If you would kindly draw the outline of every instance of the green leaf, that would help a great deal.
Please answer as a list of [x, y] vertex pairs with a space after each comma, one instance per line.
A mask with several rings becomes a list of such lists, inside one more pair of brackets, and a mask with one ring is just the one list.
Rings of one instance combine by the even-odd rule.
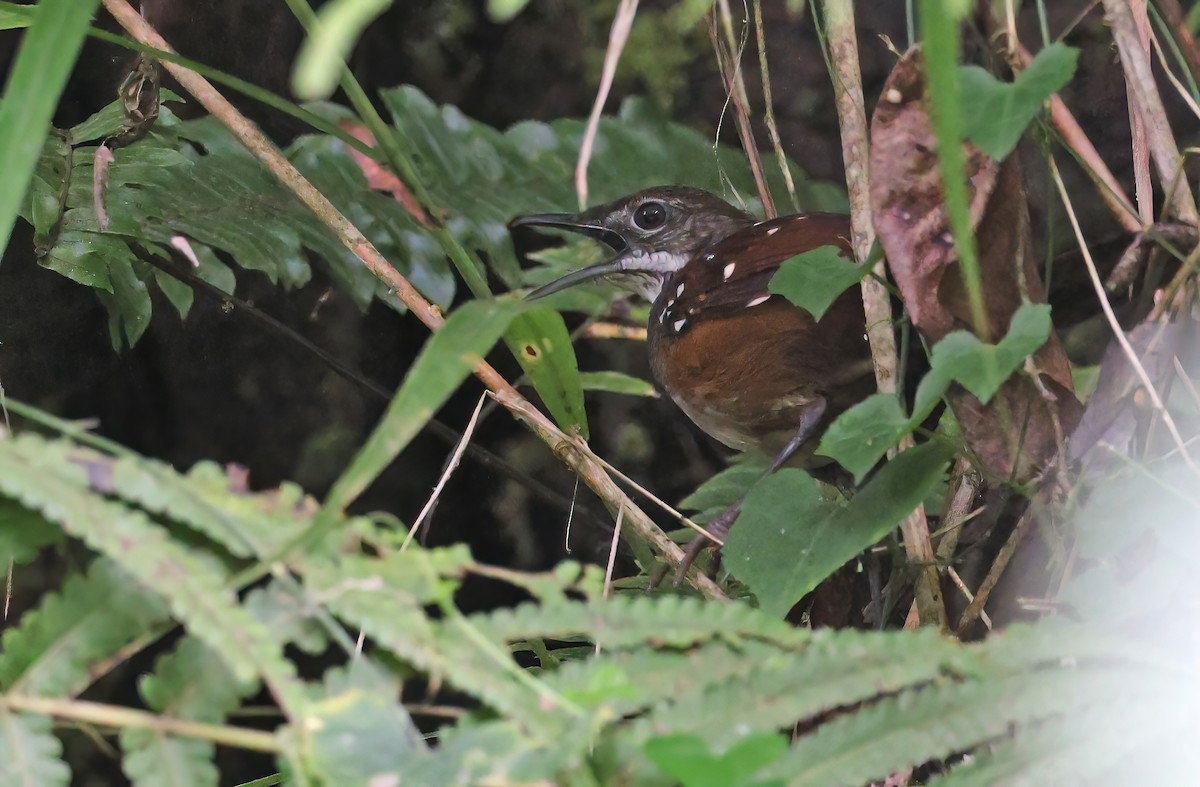
[[[142, 676], [139, 682], [140, 693], [150, 709], [167, 717], [210, 723], [220, 723], [257, 684], [238, 682], [216, 652], [195, 637], [185, 637], [173, 651], [159, 658], [152, 673]], [[157, 730], [126, 728], [120, 733], [120, 743], [124, 756], [122, 768], [137, 787], [210, 787], [217, 787], [220, 775], [212, 762], [216, 746], [209, 741], [167, 735]]]
[[470, 301], [451, 314], [442, 327], [426, 343], [372, 434], [330, 491], [324, 511], [343, 511], [395, 458], [421, 430], [504, 333], [514, 318], [526, 307], [519, 301]]
[[[998, 344], [989, 346], [967, 331], [956, 331], [946, 336], [934, 346], [930, 358], [932, 374], [935, 378], [957, 380], [983, 403], [987, 404], [1006, 379], [1021, 366], [1025, 358], [1036, 351], [1046, 342], [1052, 328], [1049, 305], [1025, 303], [1013, 315], [1008, 332]], [[930, 392], [918, 397], [915, 409], [920, 412], [931, 406]]]
[[321, 7], [317, 14], [317, 18], [297, 57], [293, 73], [292, 85], [294, 93], [304, 99], [328, 97], [335, 89], [346, 66], [346, 59], [365, 28], [392, 4], [392, 0], [332, 0]]
[[32, 22], [38, 10], [38, 6], [23, 6], [8, 2], [2, 2], [0, 6], [0, 30], [17, 29], [28, 27]]
[[177, 311], [181, 319], [185, 319], [191, 308], [194, 298], [194, 294], [190, 285], [161, 270], [154, 268], [152, 275], [159, 289]]
[[1001, 82], [979, 66], [961, 66], [959, 71], [966, 137], [993, 159], [1002, 160], [1014, 149], [1025, 130], [1049, 97], [1067, 84], [1074, 74], [1079, 51], [1057, 42], [1044, 48], [1016, 78], [1013, 83]]
[[753, 591], [766, 614], [783, 616], [797, 601], [838, 568], [884, 536], [922, 502], [929, 488], [941, 479], [946, 462], [953, 456], [953, 449], [940, 442], [932, 442], [906, 450], [888, 462], [870, 482], [853, 496], [845, 507], [831, 511], [819, 498], [814, 483], [798, 470], [785, 468], [755, 487], [748, 496], [742, 512], [724, 547], [727, 568]]
[[149, 326], [152, 304], [146, 282], [137, 276], [131, 261], [122, 255], [104, 259], [94, 258], [95, 263], [107, 265], [112, 292], [97, 292], [98, 296], [108, 309], [110, 337], [114, 350], [118, 350], [127, 342], [130, 347], [134, 346]]
[[40, 0], [32, 22], [24, 34], [9, 73], [0, 107], [0, 252], [7, 248], [15, 221], [42, 150], [45, 132], [49, 125], [60, 95], [77, 57], [99, 0]]
[[846, 411], [833, 422], [823, 436], [817, 453], [835, 460], [855, 476], [856, 481], [860, 481], [899, 440], [911, 430], [910, 420], [904, 412], [895, 394], [879, 393], [873, 395]]
[[[9, 560], [20, 566], [34, 559], [44, 547], [61, 543], [64, 539], [61, 530], [36, 513], [25, 508], [8, 499], [0, 498], [0, 566], [7, 567]], [[0, 652], [0, 663], [4, 657]]]
[[[645, 744], [646, 755], [662, 770], [677, 779], [686, 787], [737, 787], [741, 785], [767, 785], [765, 781], [751, 781], [750, 777], [759, 769], [779, 758], [787, 749], [787, 739], [778, 733], [752, 735], [740, 741], [721, 754], [711, 754], [705, 741], [695, 735], [684, 733], [653, 738]], [[769, 783], [782, 785], [783, 780]]]
[[581, 372], [580, 377], [584, 391], [597, 391], [642, 397], [656, 398], [660, 395], [653, 384], [641, 378], [615, 371], [596, 371], [594, 372]]
[[769, 291], [783, 296], [795, 305], [809, 312], [815, 320], [820, 320], [828, 308], [842, 293], [862, 279], [870, 269], [845, 258], [841, 249], [828, 244], [784, 261], [769, 283]]
[[24, 787], [66, 787], [71, 781], [71, 771], [61, 759], [62, 745], [51, 729], [50, 718], [11, 712], [0, 702], [0, 784]]
[[371, 784], [391, 781], [399, 785], [404, 765], [428, 752], [409, 715], [399, 703], [400, 683], [364, 657], [354, 659], [346, 668], [334, 668], [325, 674], [323, 696], [313, 703], [303, 722], [307, 757], [312, 773], [320, 784]]
[[570, 335], [559, 313], [546, 305], [536, 305], [513, 319], [504, 337], [507, 344], [559, 427], [567, 432], [578, 430], [584, 438], [589, 437], [578, 365]]
[[488, 16], [494, 23], [501, 24], [507, 23], [516, 17], [529, 4], [529, 0], [488, 0], [487, 7]]
[[1008, 333], [995, 345], [984, 344], [968, 331], [953, 331], [936, 344], [930, 354], [931, 369], [921, 381], [916, 391], [913, 416], [907, 417], [894, 394], [875, 394], [839, 416], [823, 436], [818, 453], [836, 460], [859, 480], [903, 437], [918, 427], [932, 412], [950, 384], [956, 380], [986, 405], [1006, 379], [1021, 366], [1026, 357], [1039, 349], [1046, 342], [1051, 330], [1050, 305], [1025, 303], [1013, 314]]

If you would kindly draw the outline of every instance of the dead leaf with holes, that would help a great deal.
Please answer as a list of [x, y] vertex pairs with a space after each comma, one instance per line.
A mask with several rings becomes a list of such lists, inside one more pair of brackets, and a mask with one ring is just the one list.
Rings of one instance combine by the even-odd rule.
[[[870, 196], [875, 229], [911, 321], [931, 346], [955, 330], [972, 330], [972, 321], [945, 205], [934, 135], [930, 123], [921, 56], [915, 49], [904, 56], [893, 69], [873, 116], [871, 125]], [[1012, 375], [986, 405], [956, 383], [946, 393], [967, 444], [984, 468], [996, 477], [1024, 481], [1034, 478], [1057, 454], [1061, 438], [1072, 431], [1082, 409], [1074, 394], [1069, 363], [1054, 334], [1026, 363], [1025, 373]], [[1013, 316], [1023, 302], [1044, 303], [1045, 294], [1032, 251], [1029, 221], [1016, 153], [1000, 164], [969, 144], [965, 146], [971, 223], [976, 235], [986, 312], [986, 334], [978, 338], [992, 344], [1005, 336]]]

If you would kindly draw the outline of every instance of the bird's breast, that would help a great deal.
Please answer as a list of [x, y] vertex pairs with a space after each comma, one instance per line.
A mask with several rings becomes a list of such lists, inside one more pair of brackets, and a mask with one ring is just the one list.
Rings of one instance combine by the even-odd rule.
[[[659, 384], [698, 427], [725, 445], [739, 450], [760, 449], [770, 454], [781, 448], [794, 435], [804, 409], [820, 398], [828, 404], [828, 420], [873, 390], [869, 352], [860, 328], [843, 325], [836, 311], [817, 324], [808, 313], [776, 295], [718, 319], [705, 319], [702, 308], [689, 315], [673, 315], [665, 307], [671, 293], [665, 291], [652, 310], [649, 331], [651, 368]], [[861, 321], [861, 302], [854, 291], [842, 309]], [[810, 454], [815, 445], [800, 453]]]

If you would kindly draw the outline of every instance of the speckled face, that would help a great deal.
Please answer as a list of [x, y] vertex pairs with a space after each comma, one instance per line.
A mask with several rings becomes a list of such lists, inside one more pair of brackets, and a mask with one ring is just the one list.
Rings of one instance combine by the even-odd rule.
[[580, 215], [580, 222], [602, 226], [620, 236], [628, 246], [628, 250], [649, 253], [655, 252], [692, 253], [752, 222], [754, 218], [704, 190], [675, 186], [663, 186], [645, 190], [610, 203], [592, 208]]
[[546, 226], [580, 232], [603, 242], [617, 253], [611, 260], [569, 274], [534, 291], [530, 298], [541, 297], [585, 281], [604, 278], [653, 302], [661, 293], [663, 282], [709, 245], [752, 223], [752, 217], [702, 189], [661, 185], [588, 210], [574, 216], [559, 214], [519, 217], [510, 226]]
[[580, 223], [603, 228], [612, 234], [605, 236], [605, 242], [619, 236], [625, 248], [615, 248], [618, 252], [610, 279], [653, 302], [659, 296], [664, 281], [681, 268], [700, 250], [753, 221], [752, 217], [704, 190], [675, 186], [663, 186], [645, 190], [613, 202], [590, 209], [579, 215]]

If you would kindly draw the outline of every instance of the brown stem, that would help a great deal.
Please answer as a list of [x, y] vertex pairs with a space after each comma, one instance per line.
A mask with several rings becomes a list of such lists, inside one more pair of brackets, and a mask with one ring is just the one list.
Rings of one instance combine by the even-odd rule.
[[1028, 508], [1021, 518], [1001, 549], [974, 596], [960, 617], [956, 627], [956, 632], [960, 637], [965, 633], [972, 622], [979, 617], [991, 593], [1014, 556], [1020, 543], [1028, 534], [1036, 522], [1032, 508]]
[[149, 729], [161, 734], [204, 740], [218, 744], [248, 750], [277, 754], [281, 751], [280, 742], [273, 734], [261, 731], [172, 718], [126, 707], [86, 701], [8, 694], [0, 694], [0, 707], [13, 711], [22, 711], [117, 729]]
[[[863, 265], [868, 258], [874, 239], [869, 193], [869, 144], [853, 11], [851, 0], [825, 0], [826, 33], [830, 52], [851, 211], [852, 243], [857, 260]], [[884, 283], [886, 272], [882, 260], [872, 275], [863, 280], [862, 289], [868, 337], [879, 392], [895, 394], [898, 386], [898, 358], [892, 321], [890, 298]], [[919, 568], [914, 587], [920, 624], [946, 627], [946, 616], [924, 507], [919, 507], [900, 524], [908, 563]], [[910, 437], [901, 444], [901, 449], [912, 445]]]
[[[1136, 210], [1124, 190], [1061, 97], [1056, 93], [1050, 97], [1050, 120], [1061, 136], [1065, 145], [1071, 149], [1085, 165], [1085, 169], [1096, 185], [1098, 193], [1114, 217], [1128, 233], [1136, 233], [1142, 229]], [[1033, 59], [1032, 54], [1023, 45], [1017, 44], [1017, 53], [1021, 66], [1026, 68]]]
[[1142, 46], [1134, 17], [1128, 0], [1102, 0], [1118, 50], [1129, 88], [1129, 98], [1145, 125], [1151, 154], [1162, 186], [1166, 191], [1166, 201], [1172, 215], [1185, 223], [1193, 225], [1200, 224], [1200, 215], [1186, 179], [1179, 176], [1182, 164], [1179, 148], [1168, 123], [1166, 113], [1153, 76], [1148, 49]]
[[766, 182], [760, 154], [755, 141], [749, 114], [749, 101], [740, 65], [741, 52], [733, 37], [732, 16], [727, 0], [719, 0], [717, 4], [726, 33], [727, 42], [722, 42], [716, 28], [717, 22], [713, 18], [709, 27], [710, 38], [718, 60], [718, 65], [726, 87], [727, 96], [732, 100], [739, 137], [753, 175], [766, 218], [775, 218], [778, 214]]
[[1182, 54], [1194, 79], [1200, 82], [1200, 48], [1188, 28], [1186, 18], [1178, 0], [1154, 0], [1168, 26], [1174, 39]]

